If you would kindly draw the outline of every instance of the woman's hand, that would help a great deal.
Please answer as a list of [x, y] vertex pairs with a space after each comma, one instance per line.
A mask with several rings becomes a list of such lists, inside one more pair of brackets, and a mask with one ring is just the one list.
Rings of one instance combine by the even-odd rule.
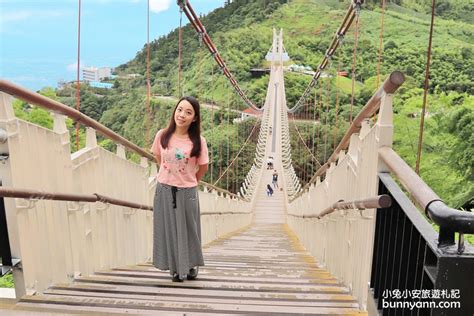
[[198, 182], [199, 182], [207, 171], [208, 169], [208, 164], [204, 164], [206, 165], [199, 165], [199, 168], [196, 174], [197, 183]]

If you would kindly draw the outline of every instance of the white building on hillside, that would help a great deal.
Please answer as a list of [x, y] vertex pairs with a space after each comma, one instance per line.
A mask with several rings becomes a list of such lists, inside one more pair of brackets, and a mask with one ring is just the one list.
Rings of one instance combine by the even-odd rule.
[[110, 77], [112, 72], [112, 68], [108, 67], [103, 67], [99, 68], [93, 67], [89, 67], [87, 68], [83, 68], [82, 70], [83, 80], [86, 81], [99, 81], [105, 78]]

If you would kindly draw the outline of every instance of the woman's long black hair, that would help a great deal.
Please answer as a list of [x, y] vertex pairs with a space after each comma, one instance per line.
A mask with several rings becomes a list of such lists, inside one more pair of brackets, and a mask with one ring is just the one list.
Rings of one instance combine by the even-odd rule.
[[191, 152], [190, 157], [199, 157], [201, 150], [200, 127], [200, 121], [201, 123], [200, 114], [200, 107], [199, 103], [197, 99], [191, 96], [183, 96], [177, 103], [173, 111], [168, 127], [164, 131], [160, 141], [162, 147], [167, 149], [170, 139], [176, 128], [175, 118], [174, 120], [176, 110], [180, 102], [184, 100], [188, 101], [192, 106], [194, 110], [195, 115], [194, 120], [189, 127], [188, 131], [188, 135], [193, 144], [193, 147]]

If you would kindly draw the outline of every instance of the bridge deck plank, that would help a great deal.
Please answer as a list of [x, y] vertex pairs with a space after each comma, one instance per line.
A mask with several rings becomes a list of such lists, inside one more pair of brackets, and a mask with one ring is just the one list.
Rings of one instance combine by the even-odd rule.
[[[46, 292], [48, 294], [86, 297], [109, 298], [143, 300], [155, 300], [157, 296], [152, 294], [107, 293], [105, 294], [101, 291], [98, 292], [90, 290], [86, 291], [79, 291], [63, 289], [53, 289]], [[354, 301], [348, 300], [333, 301], [324, 300], [309, 300], [305, 301], [297, 300], [288, 300], [280, 297], [278, 300], [272, 300], [272, 306], [296, 306], [303, 307], [307, 306], [312, 307], [345, 307], [356, 308], [358, 304]], [[192, 299], [194, 300], [198, 299], [200, 303], [217, 303], [239, 305], [268, 305], [268, 299], [252, 299], [246, 298], [244, 299], [232, 297], [228, 298], [224, 298], [216, 296], [207, 296], [187, 295], [186, 300]], [[184, 296], [173, 296], [165, 297], [161, 296], [159, 301], [167, 302], [182, 303]]]
[[353, 297], [347, 293], [343, 294], [324, 294], [312, 293], [286, 292], [254, 291], [237, 290], [233, 291], [223, 291], [220, 289], [200, 289], [197, 292], [195, 288], [175, 287], [147, 287], [123, 284], [79, 283], [71, 284], [57, 284], [50, 289], [62, 289], [69, 290], [73, 289], [79, 291], [90, 291], [132, 294], [154, 295], [167, 296], [180, 295], [185, 296], [208, 297], [217, 297], [215, 296], [244, 299], [253, 299], [282, 300], [280, 299], [303, 301], [307, 300], [312, 301], [349, 301], [354, 302]]
[[361, 314], [357, 303], [349, 293], [348, 289], [343, 287], [305, 251], [284, 224], [257, 224], [236, 235], [216, 241], [204, 247], [205, 266], [201, 267], [198, 280], [179, 283], [172, 283], [168, 271], [159, 271], [149, 263], [121, 267], [97, 272], [93, 275], [77, 277], [72, 284], [56, 284], [40, 295], [28, 296], [21, 298], [14, 311], [31, 311], [68, 312], [148, 314], [188, 315], [219, 314], [302, 314]]
[[50, 294], [52, 295], [35, 296], [31, 296], [22, 300], [23, 304], [27, 302], [39, 304], [40, 303], [53, 304], [57, 303], [66, 305], [96, 307], [107, 307], [122, 308], [133, 312], [143, 310], [145, 314], [152, 314], [156, 311], [160, 311], [200, 312], [204, 311], [208, 313], [269, 313], [273, 315], [280, 314], [307, 314], [316, 309], [318, 314], [323, 314], [348, 313], [359, 314], [354, 308], [315, 306], [278, 306], [278, 312], [275, 311], [275, 305], [259, 305], [245, 304], [245, 300], [235, 305], [232, 303], [216, 303], [186, 301], [181, 298], [176, 298], [176, 301], [164, 301], [159, 299], [147, 300], [140, 300], [105, 297], [94, 297], [90, 296], [84, 297]]

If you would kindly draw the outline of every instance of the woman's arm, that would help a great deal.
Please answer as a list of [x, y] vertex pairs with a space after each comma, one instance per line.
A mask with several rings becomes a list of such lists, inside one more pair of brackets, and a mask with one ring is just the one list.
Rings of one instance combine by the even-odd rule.
[[199, 168], [196, 174], [197, 181], [199, 182], [207, 171], [208, 169], [208, 164], [204, 164], [206, 165], [199, 165]]

